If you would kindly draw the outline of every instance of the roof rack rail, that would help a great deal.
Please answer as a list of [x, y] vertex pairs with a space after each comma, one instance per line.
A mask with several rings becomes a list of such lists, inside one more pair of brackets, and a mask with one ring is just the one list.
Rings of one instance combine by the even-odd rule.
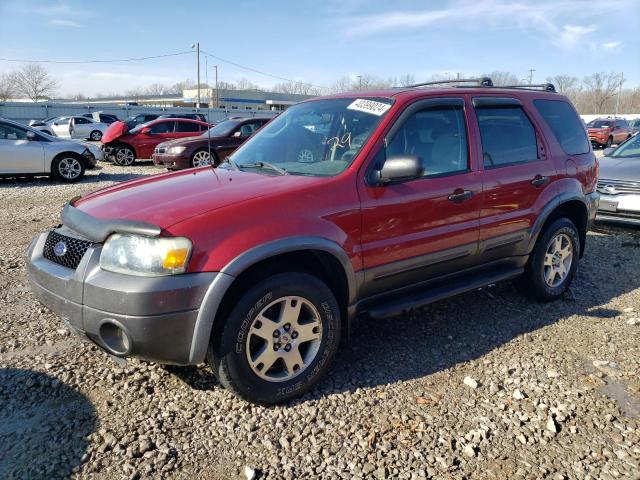
[[482, 78], [459, 79], [442, 80], [420, 83], [407, 86], [402, 88], [413, 88], [425, 86], [446, 84], [453, 83], [468, 83], [472, 82], [476, 83], [481, 86], [492, 87], [493, 85], [491, 78], [487, 77], [480, 77]]
[[541, 90], [555, 93], [557, 92], [555, 86], [551, 83], [542, 83], [544, 84], [521, 85], [514, 85], [500, 86], [497, 88], [523, 89], [530, 90]]

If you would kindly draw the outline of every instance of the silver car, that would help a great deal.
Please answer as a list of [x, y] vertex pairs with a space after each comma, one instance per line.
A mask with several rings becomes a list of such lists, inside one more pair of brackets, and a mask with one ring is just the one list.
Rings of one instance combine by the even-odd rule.
[[97, 156], [101, 154], [97, 147], [60, 139], [9, 120], [0, 119], [0, 176], [49, 175], [64, 182], [76, 182], [83, 178], [86, 169], [95, 167], [97, 160]]
[[640, 225], [640, 135], [635, 135], [616, 148], [604, 149], [605, 156], [600, 159], [600, 174], [598, 184], [598, 190], [600, 194], [600, 200], [597, 215], [597, 220], [617, 222], [636, 225]]
[[53, 121], [49, 126], [53, 131], [56, 136], [66, 138], [89, 139], [93, 141], [100, 141], [104, 133], [109, 126], [108, 124], [89, 118], [81, 116], [71, 116], [69, 117], [61, 117]]

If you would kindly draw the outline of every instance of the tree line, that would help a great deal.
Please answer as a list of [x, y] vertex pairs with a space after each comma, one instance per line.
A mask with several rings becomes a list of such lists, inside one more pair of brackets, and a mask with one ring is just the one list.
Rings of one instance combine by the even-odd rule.
[[[581, 114], [593, 114], [636, 113], [640, 112], [640, 87], [625, 88], [623, 75], [616, 73], [597, 72], [582, 78], [561, 74], [547, 78], [546, 82], [553, 83], [557, 91], [568, 96]], [[416, 83], [415, 76], [411, 74], [405, 74], [395, 77], [384, 78], [374, 75], [365, 73], [356, 77], [343, 76], [327, 87], [321, 87], [307, 82], [297, 81], [280, 82], [267, 89], [244, 78], [232, 82], [218, 81], [218, 89], [270, 91], [278, 93], [308, 95], [319, 95], [357, 90], [372, 90], [408, 86]], [[0, 102], [12, 98], [27, 98], [35, 102], [53, 97], [61, 86], [41, 64], [27, 64], [17, 70], [6, 73], [0, 73]], [[181, 94], [183, 90], [196, 89], [198, 84], [190, 78], [170, 85], [155, 83], [121, 92], [114, 92], [94, 95], [96, 97], [123, 96], [133, 99], [150, 95]], [[526, 86], [528, 82], [512, 73], [504, 71], [494, 71], [479, 76], [490, 76], [495, 86], [519, 85]], [[457, 73], [433, 75], [424, 81], [442, 81], [458, 77]], [[70, 97], [79, 100], [87, 98], [82, 92]], [[201, 83], [200, 88], [215, 88], [215, 86]]]

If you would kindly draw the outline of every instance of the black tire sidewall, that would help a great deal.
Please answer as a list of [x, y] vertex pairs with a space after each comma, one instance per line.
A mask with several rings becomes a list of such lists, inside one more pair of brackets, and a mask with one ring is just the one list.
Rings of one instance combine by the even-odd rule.
[[[89, 138], [93, 141], [100, 141], [102, 137], [102, 132], [99, 131], [99, 130], [95, 130], [91, 132]], [[96, 139], [93, 138], [94, 134], [98, 133], [98, 138]]]
[[[538, 240], [529, 264], [527, 275], [529, 276], [530, 284], [533, 288], [533, 295], [539, 299], [545, 301], [551, 301], [560, 297], [570, 286], [577, 269], [581, 247], [578, 231], [573, 222], [566, 218], [561, 218], [556, 220], [546, 229]], [[565, 234], [571, 239], [573, 251], [573, 255], [572, 264], [568, 274], [564, 281], [556, 287], [552, 287], [547, 284], [544, 278], [544, 257], [550, 242], [552, 238], [561, 233]]]
[[[84, 161], [80, 158], [74, 155], [62, 155], [54, 159], [52, 163], [51, 169], [53, 177], [57, 180], [67, 183], [74, 183], [80, 181], [84, 177], [86, 168]], [[59, 163], [65, 158], [75, 158], [79, 163], [81, 167], [81, 171], [79, 175], [74, 179], [69, 179], [65, 177], [60, 173], [59, 168]]]
[[[211, 342], [215, 345], [212, 352], [214, 369], [223, 385], [245, 399], [257, 403], [268, 405], [279, 403], [302, 395], [314, 386], [327, 370], [340, 342], [340, 311], [336, 300], [330, 289], [316, 277], [305, 273], [281, 273], [273, 276], [260, 283], [243, 295], [231, 312], [220, 334], [219, 342]], [[253, 373], [246, 357], [246, 337], [255, 316], [269, 303], [279, 298], [291, 295], [295, 295], [303, 297], [312, 303], [319, 312], [322, 322], [322, 340], [317, 356], [303, 372], [289, 381], [279, 382], [270, 382], [262, 379]]]

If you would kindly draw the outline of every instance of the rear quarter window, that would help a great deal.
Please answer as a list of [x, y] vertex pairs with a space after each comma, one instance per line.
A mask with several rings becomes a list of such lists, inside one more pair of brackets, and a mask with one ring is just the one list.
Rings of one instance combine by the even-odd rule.
[[566, 154], [573, 155], [588, 153], [590, 149], [589, 141], [584, 128], [576, 112], [570, 104], [561, 100], [545, 100], [539, 99], [534, 101], [534, 105], [545, 121], [551, 129], [556, 139]]

